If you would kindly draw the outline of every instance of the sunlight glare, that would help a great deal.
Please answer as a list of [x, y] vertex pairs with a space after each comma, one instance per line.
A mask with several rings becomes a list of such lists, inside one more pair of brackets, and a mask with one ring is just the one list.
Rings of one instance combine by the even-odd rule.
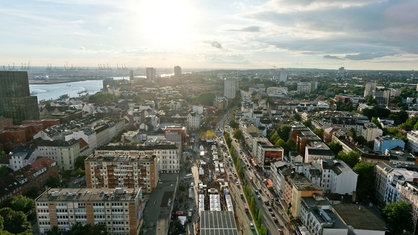
[[169, 0], [145, 0], [141, 6], [139, 13], [139, 17], [141, 21], [143, 37], [146, 37], [148, 42], [152, 45], [158, 45], [167, 48], [171, 48], [184, 45], [191, 36], [194, 17], [194, 12], [191, 6], [184, 0], [175, 1]]

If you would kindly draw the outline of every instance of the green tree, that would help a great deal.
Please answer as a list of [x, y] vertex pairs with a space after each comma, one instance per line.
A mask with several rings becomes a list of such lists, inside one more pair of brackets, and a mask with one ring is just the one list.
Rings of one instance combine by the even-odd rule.
[[342, 145], [337, 142], [333, 142], [335, 141], [331, 142], [328, 145], [331, 150], [337, 155], [341, 150], [342, 152], [343, 147], [342, 149]]
[[240, 129], [236, 129], [234, 132], [233, 137], [234, 135], [234, 138], [242, 141], [243, 139], [243, 134], [241, 130]]
[[6, 176], [12, 172], [14, 171], [8, 167], [4, 166], [1, 166], [0, 169], [0, 177], [2, 178]]
[[282, 140], [286, 141], [288, 140], [290, 136], [291, 126], [287, 125], [282, 125], [281, 127], [277, 129], [277, 133], [281, 139], [284, 139]]
[[320, 128], [315, 128], [313, 131], [317, 136], [321, 138], [321, 140], [323, 140], [324, 130]]
[[231, 120], [229, 124], [231, 128], [235, 129], [239, 127], [239, 125], [235, 120]]
[[353, 171], [357, 173], [358, 174], [357, 187], [357, 191], [358, 199], [366, 201], [369, 201], [374, 199], [374, 191], [375, 187], [374, 178], [374, 166], [372, 163], [368, 162], [359, 162], [354, 166]]
[[359, 161], [360, 155], [359, 153], [355, 151], [351, 151], [348, 153], [346, 153], [342, 151], [340, 151], [337, 155], [337, 157], [336, 158], [341, 160], [345, 162], [350, 168], [353, 168]]
[[19, 233], [30, 232], [31, 230], [31, 226], [27, 219], [26, 215], [21, 211], [15, 211], [8, 207], [5, 207], [0, 209], [0, 216], [3, 217], [4, 221], [3, 226], [4, 224], [4, 230], [6, 230], [11, 233], [17, 234]]
[[61, 182], [60, 178], [55, 176], [51, 176], [47, 179], [46, 184], [49, 187], [59, 187]]
[[312, 127], [312, 121], [309, 117], [307, 120], [302, 123], [307, 127], [311, 129]]
[[21, 195], [17, 196], [13, 196], [9, 197], [2, 203], [1, 207], [8, 207], [15, 211], [21, 211], [26, 214], [31, 212], [34, 211], [35, 207], [35, 201], [31, 199]]
[[79, 168], [83, 170], [85, 169], [84, 160], [88, 157], [86, 156], [80, 156], [75, 160], [74, 165], [75, 168]]
[[113, 103], [114, 102], [117, 100], [116, 96], [112, 94], [103, 92], [98, 92], [95, 94], [88, 97], [90, 103], [101, 104]]
[[396, 201], [398, 202], [394, 202], [387, 205], [382, 209], [382, 213], [387, 222], [390, 229], [393, 233], [394, 234], [402, 234], [404, 230], [411, 232], [413, 231], [412, 208], [412, 206], [402, 201]]

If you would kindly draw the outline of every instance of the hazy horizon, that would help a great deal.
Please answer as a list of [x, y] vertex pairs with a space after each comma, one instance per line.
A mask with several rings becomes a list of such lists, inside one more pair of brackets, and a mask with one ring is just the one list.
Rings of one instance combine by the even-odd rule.
[[0, 68], [28, 66], [75, 67], [97, 67], [109, 64], [110, 67], [143, 67], [170, 68], [176, 65], [189, 69], [258, 69], [281, 68], [336, 69], [342, 66], [349, 70], [415, 70], [418, 60], [418, 47], [416, 43], [418, 36], [418, 1], [408, 0], [393, 1], [389, 0], [263, 0], [223, 1], [214, 2], [209, 0], [126, 0], [122, 1], [102, 0], [77, 0], [69, 1], [47, 0], [23, 1], [5, 1], [0, 8], [0, 24], [3, 28], [0, 39]]

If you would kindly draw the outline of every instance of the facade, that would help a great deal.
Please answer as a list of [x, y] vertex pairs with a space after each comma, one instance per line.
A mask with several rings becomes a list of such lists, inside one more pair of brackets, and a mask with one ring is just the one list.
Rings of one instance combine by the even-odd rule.
[[377, 126], [376, 124], [372, 123], [365, 123], [362, 130], [361, 135], [368, 141], [374, 141], [375, 138], [379, 136], [381, 136], [381, 131]]
[[364, 93], [364, 97], [370, 96], [374, 96], [374, 95], [376, 88], [376, 84], [377, 86], [376, 82], [367, 82], [365, 85]]
[[9, 168], [13, 170], [14, 171], [16, 171], [20, 169], [34, 161], [35, 159], [34, 155], [32, 154], [34, 150], [35, 149], [24, 148], [15, 148], [11, 153], [9, 157]]
[[279, 74], [279, 82], [286, 82], [287, 80], [287, 73], [285, 69], [281, 68]]
[[270, 145], [266, 145], [259, 143], [257, 147], [257, 154], [256, 156], [258, 164], [263, 167], [264, 166], [269, 166], [275, 162], [280, 161], [282, 161], [284, 154], [284, 149], [281, 147], [276, 147], [271, 144]]
[[185, 144], [185, 140], [187, 133], [186, 134], [186, 129], [185, 127], [167, 126], [169, 127], [164, 128], [164, 133], [166, 140], [172, 142], [177, 143], [180, 145], [178, 146], [183, 146]]
[[188, 128], [191, 130], [198, 130], [200, 128], [201, 122], [201, 115], [198, 114], [193, 112], [194, 113], [189, 113], [187, 116], [187, 120]]
[[0, 112], [4, 117], [13, 119], [13, 124], [20, 124], [24, 120], [31, 119], [35, 120], [39, 119], [39, 114], [38, 101], [36, 96], [30, 96], [28, 77], [27, 71], [0, 71]]
[[143, 188], [144, 192], [150, 193], [157, 186], [158, 178], [157, 159], [155, 155], [152, 155], [154, 151], [144, 152], [137, 152], [125, 151], [126, 155], [122, 152], [117, 153], [110, 151], [96, 150], [94, 155], [89, 156], [85, 161], [86, 177], [86, 182], [87, 188], [116, 188], [120, 187], [127, 188]]
[[283, 97], [287, 96], [288, 92], [288, 88], [286, 87], [268, 87], [266, 90], [267, 95], [270, 97]]
[[237, 91], [238, 87], [238, 83], [236, 79], [234, 78], [225, 78], [224, 81], [224, 96], [228, 99], [234, 99], [236, 96]]
[[181, 77], [182, 75], [182, 70], [180, 66], [175, 66], [174, 69], [174, 76], [177, 77]]
[[80, 143], [76, 140], [72, 139], [68, 141], [57, 140], [53, 141], [40, 141], [36, 149], [33, 154], [35, 156], [44, 156], [52, 159], [56, 161], [59, 168], [65, 171], [74, 169], [75, 161], [80, 155]]
[[354, 192], [356, 192], [357, 184], [358, 174], [353, 171], [346, 163], [340, 160], [323, 160], [319, 162], [322, 175], [321, 178], [321, 185], [325, 192], [343, 195], [353, 195]]
[[89, 155], [98, 147], [97, 140], [97, 136], [95, 131], [89, 128], [87, 128], [80, 130], [71, 132], [71, 133], [66, 135], [65, 138], [66, 142], [67, 141], [71, 139], [77, 139], [75, 140], [83, 139], [83, 141], [87, 143], [88, 147], [88, 148], [81, 153], [84, 155]]
[[287, 203], [291, 206], [288, 212], [294, 218], [299, 218], [301, 209], [301, 202], [302, 198], [307, 197], [312, 197], [314, 194], [321, 195], [323, 194], [323, 190], [320, 186], [310, 182], [306, 177], [295, 174], [295, 176], [293, 177], [288, 178], [287, 180], [291, 188], [290, 195], [290, 203]]
[[297, 85], [297, 93], [300, 94], [307, 94], [311, 93], [312, 89], [311, 91], [312, 86], [310, 82], [298, 82]]
[[56, 226], [59, 231], [68, 231], [76, 223], [81, 223], [82, 225], [91, 224], [103, 224], [106, 228], [108, 233], [113, 234], [124, 234], [135, 235], [139, 233], [140, 226], [142, 222], [143, 212], [142, 189], [108, 189], [74, 188], [51, 188], [46, 191], [36, 198], [36, 208], [37, 224], [41, 235], [45, 234]]
[[377, 137], [374, 141], [374, 146], [373, 150], [376, 151], [384, 153], [388, 150], [391, 150], [398, 147], [402, 149], [404, 149], [405, 145], [405, 142], [402, 140], [394, 136], [389, 135], [385, 135], [387, 136]]
[[146, 77], [147, 81], [152, 82], [154, 82], [156, 78], [156, 69], [152, 67], [147, 67], [146, 70]]
[[305, 158], [305, 163], [311, 163], [311, 162], [323, 159], [333, 159], [335, 158], [335, 154], [326, 144], [321, 141], [310, 141], [305, 147], [305, 152], [304, 150]]
[[407, 145], [411, 152], [418, 152], [418, 130], [414, 130], [407, 133], [408, 144]]
[[402, 182], [404, 183], [398, 185], [398, 189], [400, 196], [400, 200], [408, 203], [411, 204], [412, 208], [412, 213], [414, 225], [414, 230], [413, 234], [416, 234], [417, 223], [418, 219], [418, 186], [417, 182]]
[[348, 227], [341, 220], [337, 214], [335, 214], [331, 205], [330, 202], [321, 196], [317, 195], [313, 195], [313, 197], [306, 197], [302, 199], [301, 204], [300, 220], [311, 234], [326, 235], [348, 235]]
[[10, 196], [14, 196], [21, 195], [34, 188], [43, 188], [50, 176], [60, 178], [58, 166], [55, 161], [51, 159], [44, 157], [39, 157], [29, 164], [18, 170], [2, 178], [0, 182], [0, 202], [1, 202]]

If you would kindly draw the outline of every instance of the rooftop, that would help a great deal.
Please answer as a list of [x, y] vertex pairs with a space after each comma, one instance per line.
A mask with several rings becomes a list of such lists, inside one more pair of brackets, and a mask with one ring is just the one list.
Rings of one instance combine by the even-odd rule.
[[102, 189], [80, 188], [50, 188], [50, 189], [41, 194], [36, 200], [38, 202], [68, 201], [134, 201], [138, 193], [138, 189], [117, 188], [115, 189]]
[[380, 231], [385, 231], [385, 223], [383, 219], [379, 216], [377, 212], [373, 212], [370, 208], [354, 204], [339, 204], [333, 206], [336, 212], [345, 223], [346, 224], [351, 226], [355, 229], [371, 230]]
[[202, 211], [200, 215], [200, 234], [203, 235], [238, 235], [238, 231], [233, 212], [227, 211]]

